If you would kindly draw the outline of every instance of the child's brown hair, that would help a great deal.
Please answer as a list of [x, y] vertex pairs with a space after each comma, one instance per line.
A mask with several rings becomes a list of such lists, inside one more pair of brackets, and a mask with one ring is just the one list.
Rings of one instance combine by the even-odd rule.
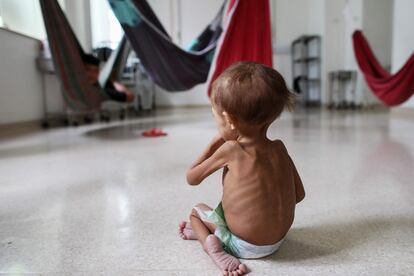
[[213, 105], [226, 112], [237, 120], [247, 123], [259, 125], [271, 123], [280, 115], [285, 108], [291, 109], [294, 101], [294, 94], [289, 91], [282, 76], [274, 69], [258, 63], [252, 62], [238, 62], [226, 69], [214, 82], [212, 88], [212, 101]]

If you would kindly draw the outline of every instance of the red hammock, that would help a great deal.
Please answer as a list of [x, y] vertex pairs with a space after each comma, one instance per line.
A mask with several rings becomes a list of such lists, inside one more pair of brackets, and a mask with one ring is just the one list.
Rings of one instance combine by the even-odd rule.
[[230, 0], [228, 9], [230, 20], [223, 33], [216, 51], [217, 58], [215, 63], [215, 67], [211, 69], [212, 71], [208, 92], [210, 96], [210, 88], [213, 81], [228, 67], [234, 63], [240, 61], [255, 61], [266, 65], [272, 67], [272, 48], [269, 0]]
[[353, 43], [355, 55], [360, 68], [363, 73], [368, 85], [376, 96], [385, 104], [388, 106], [395, 106], [401, 104], [411, 97], [414, 92], [414, 55], [413, 53], [406, 63], [398, 72], [393, 75], [386, 71], [380, 64], [374, 55], [366, 39], [361, 31], [355, 31], [353, 35]]

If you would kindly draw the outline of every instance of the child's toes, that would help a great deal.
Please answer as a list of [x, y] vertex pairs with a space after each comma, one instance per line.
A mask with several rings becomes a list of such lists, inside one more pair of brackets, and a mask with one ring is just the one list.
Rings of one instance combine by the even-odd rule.
[[186, 223], [187, 225], [186, 221], [181, 221], [179, 224], [179, 226], [181, 229], [186, 227]]
[[248, 273], [248, 269], [246, 265], [242, 263], [241, 263], [238, 268], [238, 272], [241, 273], [239, 272], [243, 273], [240, 275], [246, 274]]

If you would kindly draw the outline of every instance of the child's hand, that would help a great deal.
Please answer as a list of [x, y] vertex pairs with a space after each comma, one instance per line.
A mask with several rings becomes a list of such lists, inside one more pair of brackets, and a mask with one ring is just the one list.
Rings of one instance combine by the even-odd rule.
[[114, 81], [113, 84], [114, 87], [117, 91], [122, 92], [126, 91], [127, 89], [124, 85], [118, 82]]

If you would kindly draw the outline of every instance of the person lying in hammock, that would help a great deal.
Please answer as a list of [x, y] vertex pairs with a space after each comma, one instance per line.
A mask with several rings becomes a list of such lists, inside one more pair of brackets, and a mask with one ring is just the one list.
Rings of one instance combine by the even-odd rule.
[[[132, 102], [135, 97], [134, 93], [122, 84], [116, 81], [109, 79], [104, 89], [104, 90], [109, 97], [111, 99], [118, 102]], [[100, 71], [99, 66], [100, 60], [93, 56], [88, 54], [83, 57], [85, 67], [87, 76], [89, 82], [94, 85], [99, 86], [98, 81]]]

